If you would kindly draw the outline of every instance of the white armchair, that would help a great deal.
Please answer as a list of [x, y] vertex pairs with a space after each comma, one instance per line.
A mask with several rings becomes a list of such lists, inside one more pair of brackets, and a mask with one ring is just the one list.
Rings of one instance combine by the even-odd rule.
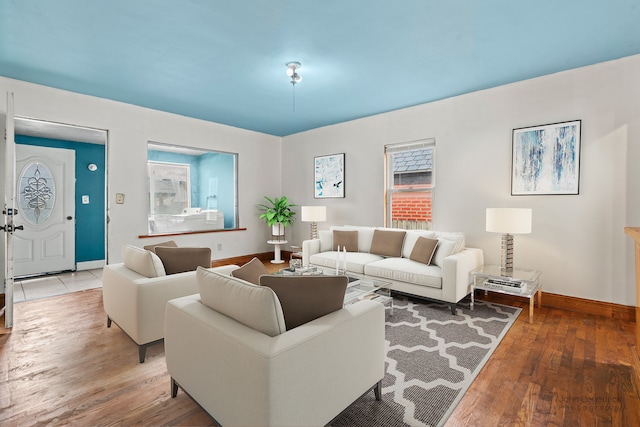
[[[123, 251], [124, 263], [108, 264], [103, 269], [103, 304], [107, 317], [107, 327], [111, 327], [113, 321], [138, 345], [140, 363], [144, 362], [148, 346], [161, 342], [164, 336], [164, 314], [167, 300], [198, 293], [195, 271], [166, 275], [163, 264], [154, 253], [125, 244]], [[215, 268], [226, 273], [238, 267], [234, 265]]]
[[[311, 426], [326, 425], [363, 394], [373, 388], [378, 400], [384, 371], [384, 307], [378, 302], [362, 301], [345, 307], [285, 332], [281, 306], [271, 288], [252, 285], [239, 279], [213, 279], [226, 281], [227, 297], [215, 296], [224, 314], [210, 307], [202, 289], [200, 294], [172, 300], [167, 303], [165, 322], [165, 354], [168, 372], [171, 376], [172, 397], [176, 397], [179, 386], [223, 426]], [[233, 282], [248, 286], [247, 292], [240, 290]], [[237, 307], [233, 307], [232, 299], [236, 299]], [[261, 313], [259, 320], [255, 313]]]

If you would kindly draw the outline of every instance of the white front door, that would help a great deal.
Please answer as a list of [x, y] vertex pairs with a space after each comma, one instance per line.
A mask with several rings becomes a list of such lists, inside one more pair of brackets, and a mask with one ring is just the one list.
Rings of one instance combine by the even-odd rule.
[[16, 205], [18, 212], [14, 219], [17, 226], [25, 227], [14, 234], [14, 273], [16, 277], [75, 269], [75, 150], [16, 144]]

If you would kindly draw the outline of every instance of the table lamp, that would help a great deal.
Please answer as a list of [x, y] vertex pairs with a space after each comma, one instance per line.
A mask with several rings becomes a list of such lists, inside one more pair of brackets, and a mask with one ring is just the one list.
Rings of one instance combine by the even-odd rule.
[[486, 208], [486, 232], [494, 232], [503, 233], [501, 248], [501, 269], [507, 272], [513, 271], [513, 234], [527, 234], [531, 233], [532, 227], [532, 210], [525, 208]]
[[310, 239], [318, 239], [317, 222], [321, 222], [326, 221], [326, 206], [301, 206], [301, 221], [306, 222], [310, 222]]

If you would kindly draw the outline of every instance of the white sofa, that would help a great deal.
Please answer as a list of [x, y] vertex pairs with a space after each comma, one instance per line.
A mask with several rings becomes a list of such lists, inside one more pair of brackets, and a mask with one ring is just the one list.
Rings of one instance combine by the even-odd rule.
[[[164, 314], [167, 300], [198, 293], [195, 271], [166, 275], [162, 261], [153, 252], [127, 245], [123, 245], [123, 263], [109, 264], [103, 268], [103, 304], [107, 317], [107, 328], [114, 322], [138, 345], [140, 363], [144, 363], [147, 347], [162, 341], [164, 334]], [[215, 267], [219, 271], [228, 272], [238, 267], [236, 266]]]
[[[391, 290], [449, 303], [453, 315], [459, 301], [469, 294], [471, 281], [470, 272], [484, 264], [482, 249], [465, 247], [464, 233], [411, 230], [407, 230], [398, 256], [385, 256], [370, 252], [373, 244], [375, 230], [403, 231], [389, 228], [357, 226], [343, 226], [319, 231], [319, 239], [303, 241], [303, 265], [319, 267], [325, 269], [333, 270], [346, 254], [346, 269], [352, 276], [377, 278], [391, 282]], [[426, 264], [412, 260], [410, 256], [417, 240], [420, 236], [439, 240], [431, 263]], [[338, 254], [334, 249], [333, 231], [357, 231], [357, 251]]]
[[379, 401], [381, 383], [384, 373], [384, 308], [379, 302], [360, 301], [286, 331], [282, 308], [273, 290], [266, 286], [257, 286], [242, 280], [198, 268], [199, 294], [172, 300], [167, 303], [165, 319], [165, 354], [168, 371], [171, 377], [171, 395], [176, 398], [179, 386], [223, 426], [322, 426], [328, 423], [362, 395], [373, 388]]

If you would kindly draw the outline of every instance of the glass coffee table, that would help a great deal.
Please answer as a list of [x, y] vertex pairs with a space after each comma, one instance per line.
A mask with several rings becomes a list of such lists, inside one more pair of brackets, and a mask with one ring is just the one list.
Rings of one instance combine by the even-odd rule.
[[365, 278], [353, 278], [354, 280], [349, 282], [345, 294], [345, 305], [351, 304], [361, 300], [370, 300], [377, 301], [390, 308], [390, 314], [393, 315], [393, 300], [390, 288], [391, 282], [377, 279]]
[[[364, 278], [347, 275], [349, 282], [345, 294], [344, 305], [352, 304], [361, 300], [370, 300], [377, 301], [390, 308], [390, 314], [393, 315], [393, 299], [391, 295], [391, 282], [379, 279], [369, 278]], [[324, 270], [316, 267], [298, 268], [299, 269], [285, 268], [281, 269], [278, 274], [298, 276], [317, 275], [335, 275], [334, 270]]]

